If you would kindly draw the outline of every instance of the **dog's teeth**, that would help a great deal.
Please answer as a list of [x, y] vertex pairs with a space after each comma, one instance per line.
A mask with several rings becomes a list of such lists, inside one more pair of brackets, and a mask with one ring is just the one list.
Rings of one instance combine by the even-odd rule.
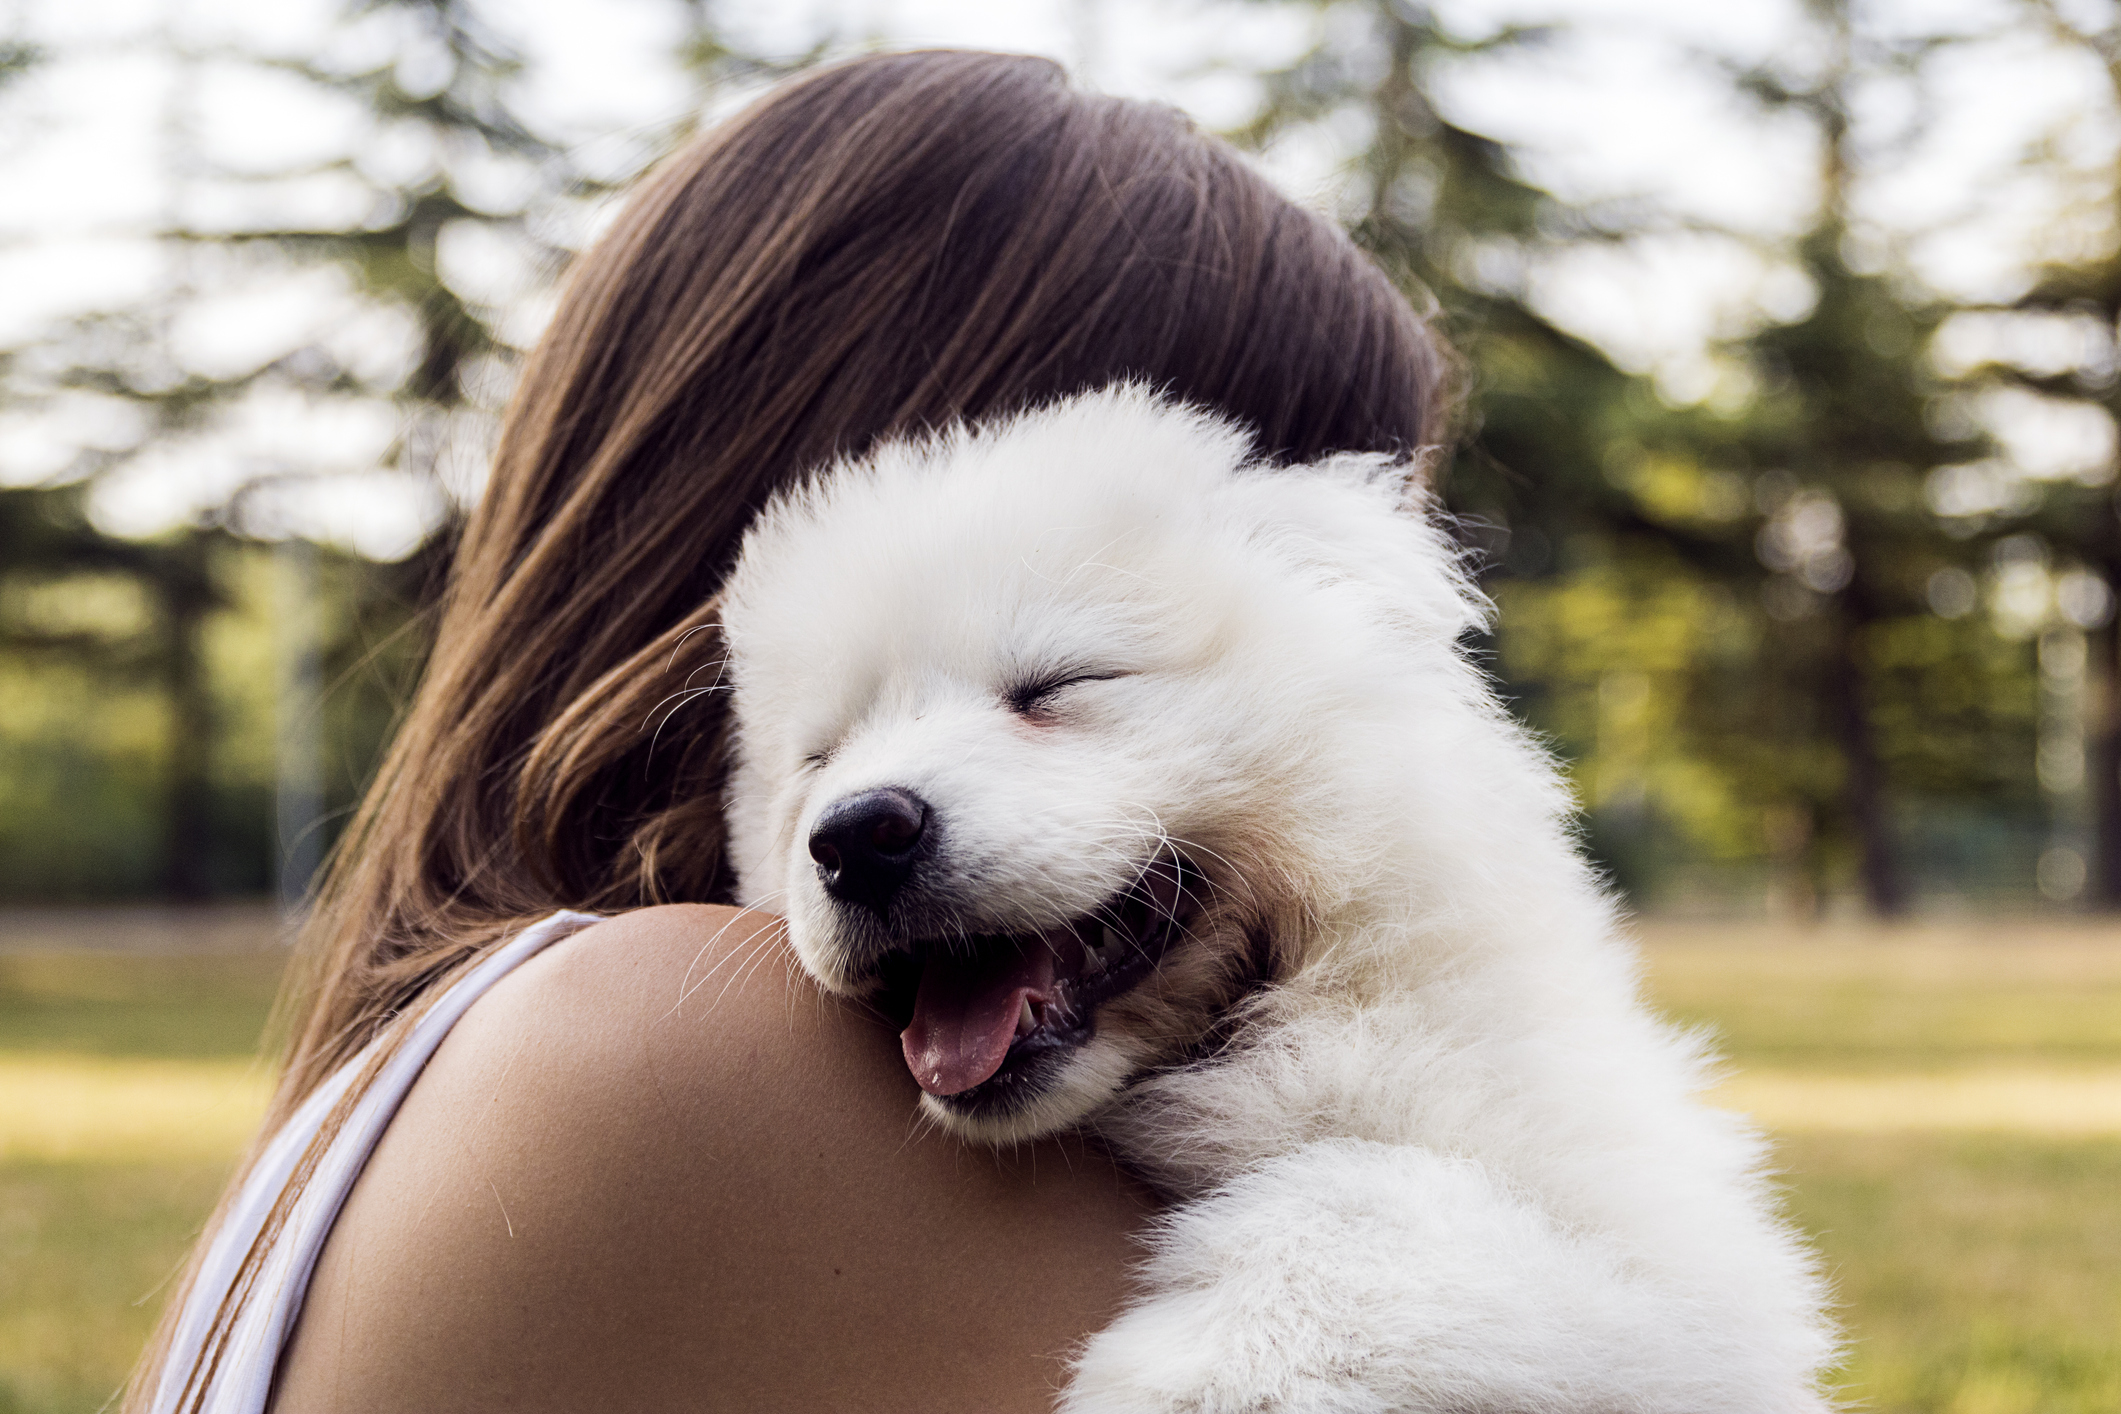
[[1021, 1002], [1021, 1008], [1017, 1022], [1016, 1031], [1018, 1035], [1026, 1035], [1036, 1028], [1036, 1019], [1028, 998], [1024, 998]]
[[1104, 926], [1100, 946], [1102, 950], [1117, 952], [1127, 939], [1110, 924]]

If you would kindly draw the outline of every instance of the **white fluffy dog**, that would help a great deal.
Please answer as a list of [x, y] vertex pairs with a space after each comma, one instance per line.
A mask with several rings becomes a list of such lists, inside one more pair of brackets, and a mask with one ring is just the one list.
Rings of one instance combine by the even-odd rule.
[[1070, 1127], [1093, 1128], [1176, 1203], [1154, 1234], [1143, 1297], [1080, 1353], [1065, 1410], [1791, 1413], [1824, 1409], [1814, 1381], [1836, 1349], [1812, 1260], [1774, 1214], [1757, 1137], [1733, 1116], [1701, 1106], [1702, 1048], [1646, 1015], [1612, 905], [1571, 839], [1569, 799], [1551, 760], [1507, 718], [1459, 642], [1486, 612], [1445, 536], [1407, 501], [1405, 465], [1352, 455], [1297, 469], [1252, 465], [1247, 436], [1227, 423], [1122, 386], [984, 428], [886, 446], [774, 502], [748, 537], [723, 607], [740, 736], [727, 809], [743, 901], [787, 914], [793, 947], [821, 985], [894, 1015], [928, 1116], [969, 1139], [1001, 1144]]

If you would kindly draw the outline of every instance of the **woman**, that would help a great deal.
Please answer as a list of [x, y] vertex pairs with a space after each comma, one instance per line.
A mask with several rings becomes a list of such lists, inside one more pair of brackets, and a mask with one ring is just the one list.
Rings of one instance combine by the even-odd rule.
[[[805, 470], [894, 434], [1003, 413], [1131, 375], [1238, 418], [1292, 463], [1335, 450], [1408, 451], [1437, 439], [1443, 359], [1410, 308], [1339, 232], [1281, 199], [1231, 152], [1169, 110], [1073, 93], [1041, 59], [934, 51], [860, 59], [793, 82], [665, 162], [578, 267], [514, 400], [488, 490], [459, 547], [426, 680], [322, 890], [286, 1000], [295, 1038], [248, 1191], [231, 1197], [132, 1394], [131, 1408], [341, 1408], [1048, 1408], [1067, 1352], [1124, 1302], [1128, 1236], [1152, 1203], [1093, 1149], [1049, 1144], [1000, 1158], [908, 1132], [912, 1087], [880, 1022], [822, 1002], [781, 953], [770, 919], [726, 909], [720, 815], [725, 716], [713, 691], [715, 597], [749, 516]], [[305, 1289], [297, 1235], [323, 1252]]]

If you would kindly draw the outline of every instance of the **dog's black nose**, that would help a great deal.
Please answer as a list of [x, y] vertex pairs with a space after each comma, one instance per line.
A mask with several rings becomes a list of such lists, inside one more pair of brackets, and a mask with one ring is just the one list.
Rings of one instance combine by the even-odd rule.
[[837, 898], [869, 907], [882, 916], [890, 900], [910, 873], [927, 820], [927, 807], [920, 798], [902, 788], [878, 788], [839, 800], [826, 808], [811, 832], [809, 848], [824, 886]]

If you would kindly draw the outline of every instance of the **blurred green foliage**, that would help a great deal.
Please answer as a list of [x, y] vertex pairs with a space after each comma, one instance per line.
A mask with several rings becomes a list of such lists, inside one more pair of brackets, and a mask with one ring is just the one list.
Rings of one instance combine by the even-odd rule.
[[[2121, 906], [2121, 714], [2112, 588], [2121, 578], [2112, 471], [2045, 480], [2015, 468], [1967, 409], [1995, 388], [2121, 412], [2112, 337], [2121, 309], [2121, 194], [2096, 184], [2105, 246], [2046, 273], [2006, 317], [2071, 319], [2091, 331], [2080, 365], [2058, 372], [1996, 359], [1946, 375], [1931, 352], [1941, 329], [1970, 312], [1921, 289], [1901, 266], [1858, 249], [1849, 194], [1893, 153], [1851, 137], [1865, 85], [1892, 76], [1920, 95], [1933, 58], [1981, 35], [1886, 33], [1841, 0], [1812, 0], [1806, 49], [1752, 69], [1716, 68], [1736, 104], [1814, 135], [1820, 200], [1799, 233], [1766, 253], [1811, 293], [1807, 306], [1726, 341], [1715, 395], [1684, 406], [1543, 314], [1535, 274], [1557, 256], [1671, 233], [1675, 219], [1635, 204], [1572, 205], [1527, 175], [1508, 146], [1455, 121], [1439, 96], [1459, 67], [1535, 61], [1552, 28], [1516, 26], [1468, 37], [1409, 0], [1320, 0], [1316, 44], [1291, 66], [1258, 75], [1260, 105], [1232, 138], [1257, 148], [1323, 136], [1348, 155], [1337, 214], [1464, 356], [1465, 412], [1440, 493], [1501, 612], [1488, 653], [1504, 694], [1574, 773], [1590, 849], [1638, 900], [1776, 906], [1804, 916], [1850, 896], [1892, 915], [1924, 899], [2082, 899]], [[516, 356], [504, 310], [452, 284], [436, 253], [453, 232], [494, 232], [554, 268], [566, 253], [549, 213], [612, 180], [580, 169], [511, 107], [523, 61], [481, 12], [456, 0], [362, 0], [347, 22], [395, 21], [398, 39], [349, 66], [322, 59], [279, 67], [357, 104], [381, 132], [419, 132], [432, 159], [386, 182], [349, 154], [326, 165], [370, 184], [374, 209], [341, 229], [169, 230], [168, 241], [270, 266], [338, 268], [362, 299], [405, 315], [411, 334], [403, 366], [364, 371], [318, 343], [223, 379], [172, 371], [151, 309], [78, 320], [12, 361], [46, 368], [42, 389], [92, 393], [142, 412], [145, 433], [123, 446], [90, 447], [50, 486], [0, 491], [0, 898], [191, 897], [268, 889], [286, 839], [274, 829], [275, 735], [304, 704], [285, 689], [284, 590], [244, 508], [275, 489], [270, 473], [188, 528], [147, 544], [100, 533], [83, 514], [83, 489], [160, 440], [186, 435], [268, 382], [316, 397], [387, 399], [403, 427], [385, 462], [434, 484], [450, 511], [422, 549], [400, 566], [325, 555], [321, 581], [327, 816], [351, 803], [419, 666], [422, 608], [468, 492], [446, 463], [489, 435]], [[685, 51], [702, 87], [801, 68], [826, 46], [774, 60], [743, 52], [709, 6], [686, 5]], [[2099, 58], [2121, 104], [2121, 19], [2078, 24], [2037, 0], [2017, 0], [2018, 22]], [[0, 68], [34, 66], [37, 52], [17, 45]], [[664, 147], [689, 129], [683, 121], [641, 144]]]
[[[1928, 355], [1934, 333], [1955, 311], [1892, 268], [1855, 268], [1848, 205], [1860, 158], [1849, 134], [1860, 87], [1884, 71], [1913, 78], [1950, 36], [1885, 41], [1862, 31], [1842, 0], [1811, 4], [1816, 53], [1727, 75], [1735, 100], [1806, 121], [1815, 136], [1821, 200], [1808, 228], [1778, 255], [1813, 294], [1805, 313], [1764, 323], [1722, 350], [1738, 395], [1682, 407], [1541, 315], [1531, 281], [1544, 256], [1671, 228], [1655, 211], [1576, 208], [1528, 180], [1504, 145], [1455, 124], [1432, 97], [1455, 64], [1533, 57], [1554, 31], [1522, 26], [1468, 38], [1418, 4], [1337, 4], [1316, 50], [1266, 80], [1266, 105], [1238, 138], [1260, 146], [1337, 121], [1368, 134], [1341, 205], [1352, 234], [1423, 301], [1467, 361], [1468, 425], [1441, 487], [1501, 611], [1494, 656], [1504, 692], [1570, 765], [1587, 812], [1586, 842], [1637, 899], [1772, 900], [1801, 915], [1852, 892], [1881, 915], [1904, 913], [1919, 894], [2030, 899], [2073, 786], [2059, 777], [2047, 794], [2035, 766], [2048, 739], [2034, 638], [2090, 634], [2096, 666], [2069, 690], [2098, 701], [2113, 680], [2112, 573], [2040, 526], [2115, 527], [2111, 498], [2089, 505], [2079, 485], [2014, 481], [2014, 504], [1943, 515], [1938, 485], [1998, 451], [1973, 421], [1948, 415], [1958, 395]], [[2101, 800], [2069, 860], [2121, 858], [2121, 798]], [[2057, 570], [2090, 575], [2071, 622], [2047, 598]], [[2014, 568], [2028, 593], [2017, 617], [1977, 610]], [[2077, 722], [2096, 759], [2121, 733], [2121, 718], [2089, 712]], [[2058, 866], [2049, 893], [2074, 892]]]
[[[272, 547], [211, 529], [174, 536], [210, 596], [179, 684], [197, 682], [203, 700], [189, 713], [178, 711], [168, 666], [169, 612], [155, 597], [154, 568], [78, 568], [64, 560], [8, 563], [0, 581], [0, 900], [45, 901], [258, 894], [272, 891], [277, 850], [273, 813], [278, 715], [282, 710], [277, 615], [286, 612], [286, 597]], [[425, 561], [383, 566], [327, 550], [320, 568], [323, 672], [332, 689], [321, 703], [325, 816], [310, 827], [328, 831], [357, 798], [419, 664], [421, 646], [416, 619]], [[0, 490], [0, 516], [42, 517], [57, 504], [49, 493]], [[151, 557], [166, 545], [132, 547]]]

